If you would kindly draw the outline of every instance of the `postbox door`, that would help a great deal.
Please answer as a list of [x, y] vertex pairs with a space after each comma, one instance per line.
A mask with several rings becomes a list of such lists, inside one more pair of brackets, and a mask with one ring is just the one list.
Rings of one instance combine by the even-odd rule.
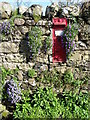
[[64, 18], [53, 18], [53, 30], [52, 28], [53, 32], [52, 30], [53, 34], [53, 49], [52, 47], [53, 54], [52, 52], [53, 56], [53, 62], [65, 62], [66, 60], [66, 51], [62, 44], [61, 39], [61, 37], [65, 28], [67, 25], [67, 20]]
[[53, 39], [53, 62], [65, 62], [66, 60], [66, 53], [64, 48], [61, 42], [61, 37], [56, 37], [56, 39]]

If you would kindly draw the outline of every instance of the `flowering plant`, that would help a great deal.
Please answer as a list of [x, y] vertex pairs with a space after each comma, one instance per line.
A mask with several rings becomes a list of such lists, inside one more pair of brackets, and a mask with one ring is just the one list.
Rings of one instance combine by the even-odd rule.
[[78, 31], [75, 27], [75, 24], [71, 24], [73, 25], [69, 24], [65, 30], [63, 36], [61, 36], [61, 39], [62, 45], [66, 50], [66, 58], [68, 59], [70, 56], [72, 51], [73, 53], [74, 50], [76, 45], [75, 42], [75, 36], [77, 35]]
[[36, 27], [32, 27], [31, 31], [29, 33], [29, 39], [28, 43], [30, 50], [30, 59], [33, 60], [31, 59], [35, 60], [35, 59], [38, 53], [39, 55], [40, 51], [40, 50], [42, 46], [42, 40], [41, 39], [42, 33], [41, 29], [35, 26]]
[[1, 34], [6, 35], [10, 34], [11, 28], [10, 22], [3, 22], [0, 26], [0, 30]]
[[6, 93], [5, 91], [7, 98], [8, 102], [12, 103], [10, 104], [15, 104], [21, 100], [21, 90], [17, 83], [18, 82], [14, 82], [16, 81], [12, 79], [11, 80], [7, 82], [5, 86], [5, 89]]

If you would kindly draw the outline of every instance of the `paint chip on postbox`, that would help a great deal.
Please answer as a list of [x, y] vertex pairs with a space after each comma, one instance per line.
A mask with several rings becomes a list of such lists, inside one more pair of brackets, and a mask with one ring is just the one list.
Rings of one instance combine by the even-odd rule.
[[55, 30], [55, 35], [58, 36], [62, 36], [63, 34], [63, 30]]

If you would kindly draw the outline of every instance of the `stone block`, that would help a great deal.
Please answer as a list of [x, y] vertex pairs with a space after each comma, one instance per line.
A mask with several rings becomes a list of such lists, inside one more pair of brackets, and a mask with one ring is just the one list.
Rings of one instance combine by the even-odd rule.
[[18, 80], [22, 81], [23, 79], [23, 73], [20, 69], [20, 71], [18, 71], [17, 78], [18, 76]]
[[43, 71], [48, 70], [48, 66], [44, 64], [39, 68]]
[[78, 51], [75, 51], [71, 57], [70, 56], [70, 60], [74, 61], [81, 60], [81, 55], [83, 54]]
[[19, 28], [22, 34], [24, 34], [24, 35], [29, 31], [27, 27], [25, 26], [20, 26], [20, 28]]
[[24, 19], [20, 18], [16, 18], [15, 17], [14, 24], [18, 26], [24, 25], [25, 21]]
[[23, 55], [20, 55], [19, 53], [17, 54], [9, 54], [5, 55], [5, 58], [7, 62], [13, 62], [18, 63], [19, 62], [20, 63], [26, 61], [26, 58], [23, 57]]
[[35, 24], [34, 20], [26, 20], [26, 25], [31, 25], [29, 26], [34, 25], [35, 25]]
[[17, 44], [9, 42], [4, 42], [0, 43], [0, 52], [3, 53], [17, 53], [19, 48]]

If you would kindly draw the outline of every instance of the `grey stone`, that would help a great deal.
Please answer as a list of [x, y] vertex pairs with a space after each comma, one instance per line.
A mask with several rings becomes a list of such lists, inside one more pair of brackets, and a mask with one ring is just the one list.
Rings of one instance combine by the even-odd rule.
[[23, 55], [20, 55], [19, 53], [17, 54], [8, 54], [4, 56], [5, 58], [3, 59], [5, 59], [9, 62], [13, 62], [18, 63], [19, 62], [20, 63], [26, 61], [26, 58], [23, 57]]
[[9, 18], [11, 14], [12, 10], [12, 9], [11, 5], [7, 2], [0, 2], [0, 17], [3, 18]]
[[17, 44], [10, 42], [4, 42], [0, 43], [0, 52], [3, 53], [17, 53], [19, 48]]
[[22, 34], [25, 34], [29, 31], [27, 27], [25, 26], [20, 26], [20, 28], [19, 28]]
[[37, 4], [34, 4], [30, 7], [32, 11], [32, 15], [33, 14], [41, 16], [42, 14], [42, 6]]
[[70, 6], [73, 8], [71, 14], [76, 17], [77, 16], [79, 16], [80, 12], [80, 8], [77, 4], [76, 6]]
[[18, 63], [14, 63], [10, 62], [12, 63], [7, 62], [3, 62], [2, 64], [6, 69], [10, 68], [8, 69], [14, 69], [18, 66], [20, 66], [20, 64]]
[[87, 48], [86, 44], [81, 41], [78, 41], [77, 43], [79, 46]]
[[76, 17], [77, 16], [79, 16], [80, 12], [80, 6], [76, 5], [71, 5], [67, 7], [63, 7], [63, 12], [61, 13], [65, 16], [68, 16], [68, 18], [70, 14], [71, 14]]
[[20, 18], [16, 18], [15, 17], [14, 24], [18, 26], [24, 25], [25, 21], [24, 19]]
[[19, 6], [19, 13], [22, 14], [26, 12], [28, 8], [25, 6]]
[[31, 25], [29, 26], [34, 25], [35, 25], [35, 24], [34, 20], [26, 20], [26, 25]]
[[37, 15], [42, 16], [42, 6], [41, 6], [37, 4], [35, 4], [31, 5], [24, 13], [23, 12], [24, 16], [31, 17], [34, 15]]
[[23, 72], [20, 70], [19, 70], [17, 75], [18, 79], [18, 80], [22, 81], [23, 79]]
[[39, 68], [43, 71], [48, 70], [48, 66], [44, 64]]
[[31, 79], [31, 77], [28, 81], [30, 85], [34, 87], [35, 85], [36, 87], [36, 83], [34, 78]]
[[58, 5], [56, 4], [58, 3], [52, 3], [51, 5], [46, 7], [45, 15], [48, 19], [52, 19], [52, 17], [55, 17], [59, 9]]
[[28, 71], [30, 69], [30, 65], [24, 62], [18, 66], [20, 70]]

